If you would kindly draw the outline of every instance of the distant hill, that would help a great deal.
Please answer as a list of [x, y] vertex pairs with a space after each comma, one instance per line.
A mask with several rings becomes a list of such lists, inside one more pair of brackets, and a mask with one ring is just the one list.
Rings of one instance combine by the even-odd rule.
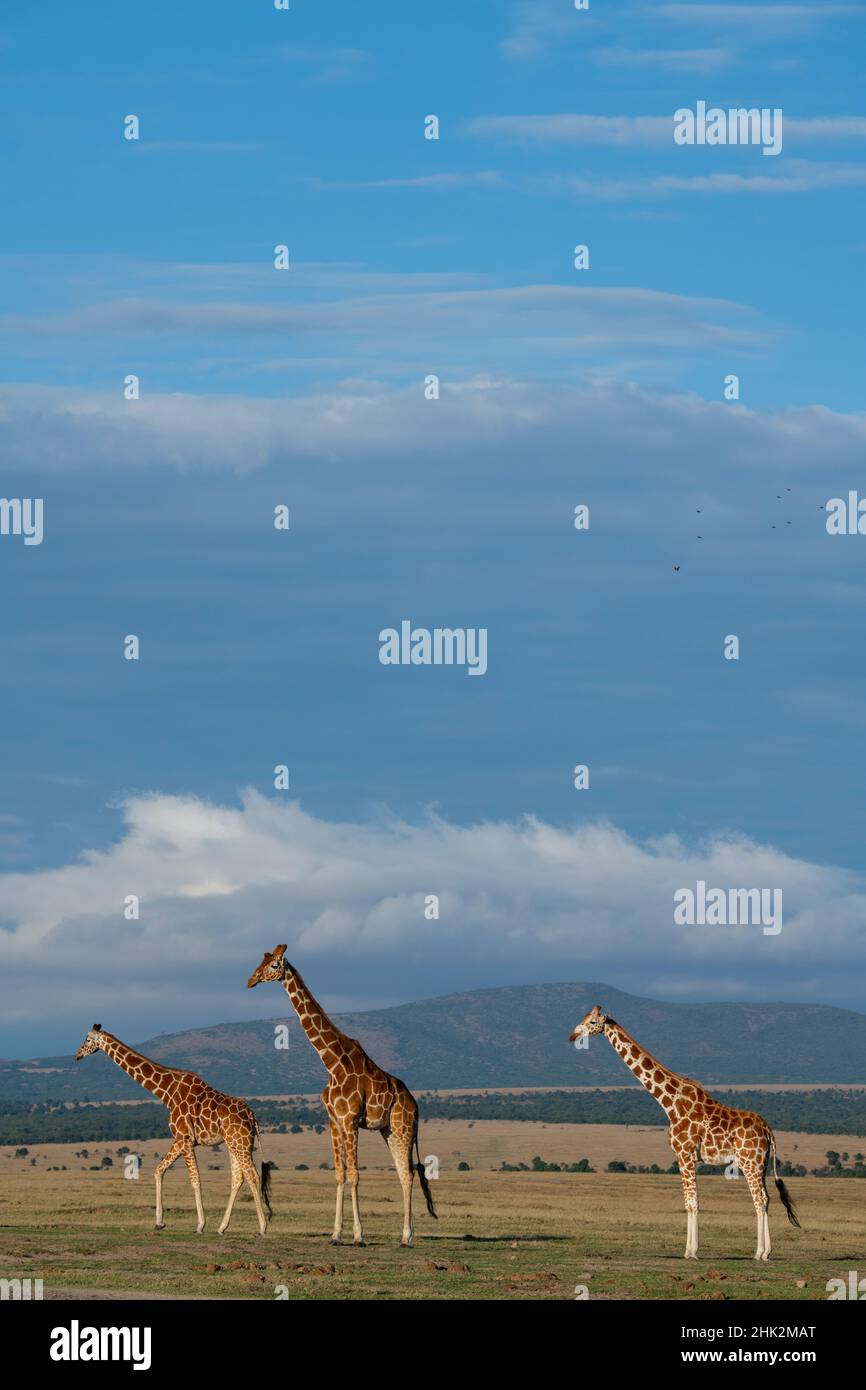
[[[627, 1084], [632, 1076], [604, 1038], [591, 1039], [588, 1051], [576, 1050], [567, 1042], [575, 1023], [597, 1002], [664, 1063], [711, 1086], [735, 1083], [849, 1083], [866, 1081], [866, 1015], [831, 1007], [805, 1004], [674, 1004], [636, 997], [597, 982], [506, 987], [469, 992], [374, 1011], [333, 1016], [340, 1029], [359, 1040], [379, 1064], [404, 1079], [413, 1090], [470, 1087], [519, 1087]], [[246, 1096], [308, 1093], [322, 1089], [325, 1072], [285, 999], [286, 1009], [273, 1020], [224, 1024], [132, 1042], [151, 1058], [197, 1071], [218, 1088]], [[140, 1099], [143, 1091], [101, 1053], [77, 1063], [69, 1057], [0, 1062], [0, 1097], [7, 1099]], [[274, 1026], [289, 1022], [289, 1050], [274, 1048]], [[122, 1035], [121, 1022], [105, 1017], [105, 1027]]]

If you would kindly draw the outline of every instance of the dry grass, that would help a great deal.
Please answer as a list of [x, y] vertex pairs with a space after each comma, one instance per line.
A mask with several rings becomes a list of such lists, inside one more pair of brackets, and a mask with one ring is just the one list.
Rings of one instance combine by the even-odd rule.
[[[83, 1295], [274, 1299], [283, 1288], [291, 1299], [408, 1298], [505, 1299], [574, 1298], [577, 1285], [586, 1285], [591, 1298], [707, 1298], [824, 1299], [827, 1280], [863, 1265], [866, 1216], [859, 1182], [835, 1179], [790, 1180], [804, 1230], [789, 1228], [777, 1201], [770, 1202], [774, 1255], [768, 1267], [753, 1263], [754, 1217], [744, 1182], [701, 1178], [701, 1261], [696, 1265], [682, 1261], [685, 1227], [679, 1181], [675, 1176], [490, 1172], [501, 1161], [529, 1161], [536, 1152], [551, 1162], [587, 1157], [598, 1167], [615, 1157], [635, 1162], [671, 1162], [661, 1133], [639, 1127], [440, 1122], [424, 1125], [421, 1153], [439, 1155], [443, 1175], [433, 1188], [441, 1219], [435, 1223], [417, 1203], [415, 1249], [400, 1248], [400, 1195], [395, 1176], [383, 1166], [388, 1154], [377, 1136], [362, 1135], [362, 1201], [368, 1246], [330, 1247], [334, 1175], [317, 1167], [297, 1172], [296, 1163], [315, 1165], [330, 1158], [327, 1135], [265, 1136], [266, 1156], [280, 1166], [274, 1176], [274, 1220], [265, 1239], [257, 1234], [251, 1202], [239, 1202], [227, 1237], [215, 1233], [227, 1194], [226, 1155], [199, 1150], [208, 1228], [196, 1237], [192, 1196], [183, 1164], [172, 1169], [166, 1180], [167, 1230], [153, 1232], [153, 1172], [155, 1157], [167, 1146], [150, 1142], [134, 1146], [144, 1159], [139, 1181], [124, 1180], [115, 1145], [90, 1148], [88, 1161], [72, 1157], [79, 1145], [37, 1145], [37, 1164], [0, 1156], [0, 1276], [43, 1278], [46, 1298]], [[817, 1161], [828, 1148], [860, 1148], [850, 1136], [784, 1136], [781, 1151], [788, 1157], [795, 1142], [805, 1162]], [[112, 1171], [80, 1171], [107, 1151], [115, 1157]], [[46, 1164], [67, 1163], [66, 1173], [47, 1171]], [[455, 1171], [461, 1158], [473, 1165], [470, 1172]]]

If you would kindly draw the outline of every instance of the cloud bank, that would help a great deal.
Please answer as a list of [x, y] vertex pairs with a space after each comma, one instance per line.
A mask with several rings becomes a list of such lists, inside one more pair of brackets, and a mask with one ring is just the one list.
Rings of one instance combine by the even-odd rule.
[[[7, 467], [52, 472], [94, 468], [133, 469], [155, 466], [245, 472], [287, 458], [323, 458], [333, 463], [371, 456], [391, 460], [409, 450], [428, 456], [463, 448], [470, 439], [478, 459], [506, 446], [510, 455], [521, 449], [533, 449], [535, 485], [544, 479], [546, 468], [561, 485], [560, 454], [580, 439], [585, 477], [605, 476], [613, 451], [621, 450], [620, 481], [633, 471], [649, 484], [655, 475], [647, 463], [654, 455], [665, 462], [665, 486], [694, 479], [695, 450], [726, 457], [726, 469], [827, 473], [852, 468], [866, 444], [866, 414], [837, 412], [817, 405], [766, 412], [686, 394], [661, 395], [617, 382], [570, 386], [477, 377], [462, 382], [443, 381], [440, 401], [425, 400], [421, 381], [404, 389], [373, 382], [348, 381], [298, 398], [281, 399], [230, 395], [145, 394], [139, 402], [125, 402], [121, 395], [52, 388], [0, 387], [0, 441]], [[490, 489], [488, 473], [476, 470], [473, 487]]]
[[[416, 825], [384, 815], [365, 824], [334, 822], [247, 790], [236, 808], [189, 797], [154, 794], [130, 798], [123, 804], [123, 832], [112, 848], [87, 851], [79, 862], [44, 871], [0, 876], [0, 967], [17, 981], [11, 1012], [18, 1020], [87, 1012], [108, 1000], [115, 1018], [136, 1017], [158, 998], [187, 1007], [200, 986], [210, 1013], [221, 1003], [236, 1017], [253, 1012], [242, 989], [246, 974], [263, 949], [287, 940], [290, 957], [324, 992], [348, 970], [357, 996], [415, 998], [430, 993], [430, 981], [455, 989], [518, 981], [600, 978], [624, 988], [692, 997], [695, 992], [723, 997], [815, 998], [845, 1002], [866, 962], [866, 877], [805, 861], [742, 837], [719, 837], [691, 846], [673, 834], [639, 842], [609, 823], [585, 821], [563, 829], [534, 818], [461, 826], [431, 815]], [[782, 888], [785, 924], [779, 936], [765, 937], [758, 927], [684, 927], [673, 924], [673, 893], [702, 879], [710, 886]], [[124, 920], [124, 899], [132, 893], [141, 897], [140, 921]], [[424, 916], [429, 893], [439, 895], [439, 921]]]

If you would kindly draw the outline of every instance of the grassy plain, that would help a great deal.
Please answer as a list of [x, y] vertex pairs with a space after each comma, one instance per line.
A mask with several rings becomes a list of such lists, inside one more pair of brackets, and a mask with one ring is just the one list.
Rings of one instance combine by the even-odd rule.
[[[605, 1173], [609, 1159], [667, 1167], [672, 1160], [662, 1130], [641, 1127], [549, 1125], [520, 1122], [429, 1121], [422, 1129], [422, 1155], [438, 1155], [442, 1177], [432, 1184], [441, 1219], [433, 1222], [417, 1199], [415, 1248], [399, 1247], [400, 1191], [379, 1136], [361, 1135], [361, 1197], [367, 1246], [329, 1246], [334, 1183], [326, 1134], [264, 1135], [265, 1156], [279, 1166], [273, 1176], [275, 1217], [265, 1238], [258, 1236], [250, 1201], [238, 1201], [231, 1230], [222, 1238], [215, 1231], [227, 1196], [228, 1174], [225, 1151], [198, 1150], [208, 1226], [196, 1237], [192, 1196], [184, 1166], [178, 1163], [166, 1177], [167, 1229], [153, 1232], [153, 1168], [168, 1144], [152, 1141], [131, 1145], [143, 1160], [139, 1180], [125, 1179], [117, 1145], [35, 1145], [25, 1158], [0, 1153], [0, 1277], [43, 1278], [45, 1298], [184, 1297], [234, 1299], [572, 1299], [581, 1284], [593, 1299], [824, 1299], [828, 1279], [866, 1268], [866, 1194], [857, 1180], [803, 1178], [788, 1181], [804, 1223], [801, 1232], [789, 1227], [776, 1200], [770, 1202], [773, 1260], [764, 1266], [753, 1263], [754, 1218], [745, 1183], [717, 1177], [701, 1178], [701, 1261], [682, 1261], [685, 1225], [678, 1177]], [[781, 1156], [813, 1165], [830, 1149], [854, 1151], [866, 1142], [850, 1136], [779, 1134]], [[537, 1153], [550, 1163], [588, 1158], [597, 1173], [496, 1173], [499, 1162], [529, 1162]], [[114, 1167], [93, 1170], [108, 1153]]]

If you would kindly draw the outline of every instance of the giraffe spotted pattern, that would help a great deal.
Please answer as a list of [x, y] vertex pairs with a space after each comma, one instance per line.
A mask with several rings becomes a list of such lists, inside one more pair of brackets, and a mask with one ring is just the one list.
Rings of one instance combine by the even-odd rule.
[[771, 1247], [767, 1210], [769, 1202], [765, 1181], [767, 1162], [772, 1154], [776, 1187], [791, 1224], [800, 1226], [786, 1188], [776, 1171], [776, 1139], [768, 1123], [758, 1114], [729, 1107], [714, 1099], [703, 1087], [665, 1067], [630, 1036], [625, 1029], [595, 1006], [576, 1027], [569, 1040], [604, 1033], [619, 1055], [649, 1093], [653, 1095], [670, 1118], [669, 1138], [681, 1176], [687, 1219], [686, 1258], [697, 1259], [698, 1235], [698, 1203], [696, 1173], [698, 1161], [715, 1163], [735, 1161], [746, 1179], [758, 1219], [756, 1260], [768, 1261]]
[[255, 1139], [258, 1129], [254, 1113], [242, 1099], [216, 1091], [193, 1072], [163, 1066], [136, 1052], [96, 1024], [76, 1054], [76, 1061], [100, 1049], [136, 1081], [163, 1102], [169, 1113], [169, 1126], [175, 1141], [156, 1169], [156, 1229], [163, 1229], [162, 1179], [165, 1172], [180, 1156], [184, 1159], [194, 1194], [197, 1213], [197, 1232], [202, 1233], [205, 1225], [200, 1178], [195, 1152], [196, 1145], [226, 1142], [231, 1168], [231, 1188], [228, 1204], [219, 1229], [220, 1235], [227, 1229], [238, 1192], [244, 1180], [248, 1183], [255, 1205], [261, 1235], [265, 1234], [267, 1225], [262, 1198], [270, 1211], [268, 1192], [270, 1177], [268, 1166], [263, 1163], [261, 1184], [252, 1156]]
[[[390, 1150], [401, 1186], [403, 1197], [403, 1224], [401, 1244], [409, 1247], [413, 1242], [412, 1187], [416, 1170], [430, 1215], [437, 1217], [418, 1148], [418, 1105], [405, 1084], [376, 1065], [356, 1040], [347, 1037], [336, 1028], [306, 986], [298, 972], [285, 959], [286, 945], [278, 945], [273, 952], [267, 952], [248, 982], [250, 989], [263, 982], [279, 981], [284, 987], [307, 1035], [329, 1073], [329, 1081], [321, 1095], [328, 1115], [337, 1187], [337, 1198], [332, 1243], [339, 1243], [342, 1235], [344, 1190], [348, 1183], [353, 1211], [353, 1244], [364, 1244], [358, 1197], [358, 1129], [375, 1130], [382, 1134]], [[417, 1167], [413, 1160], [413, 1145], [418, 1159]]]

